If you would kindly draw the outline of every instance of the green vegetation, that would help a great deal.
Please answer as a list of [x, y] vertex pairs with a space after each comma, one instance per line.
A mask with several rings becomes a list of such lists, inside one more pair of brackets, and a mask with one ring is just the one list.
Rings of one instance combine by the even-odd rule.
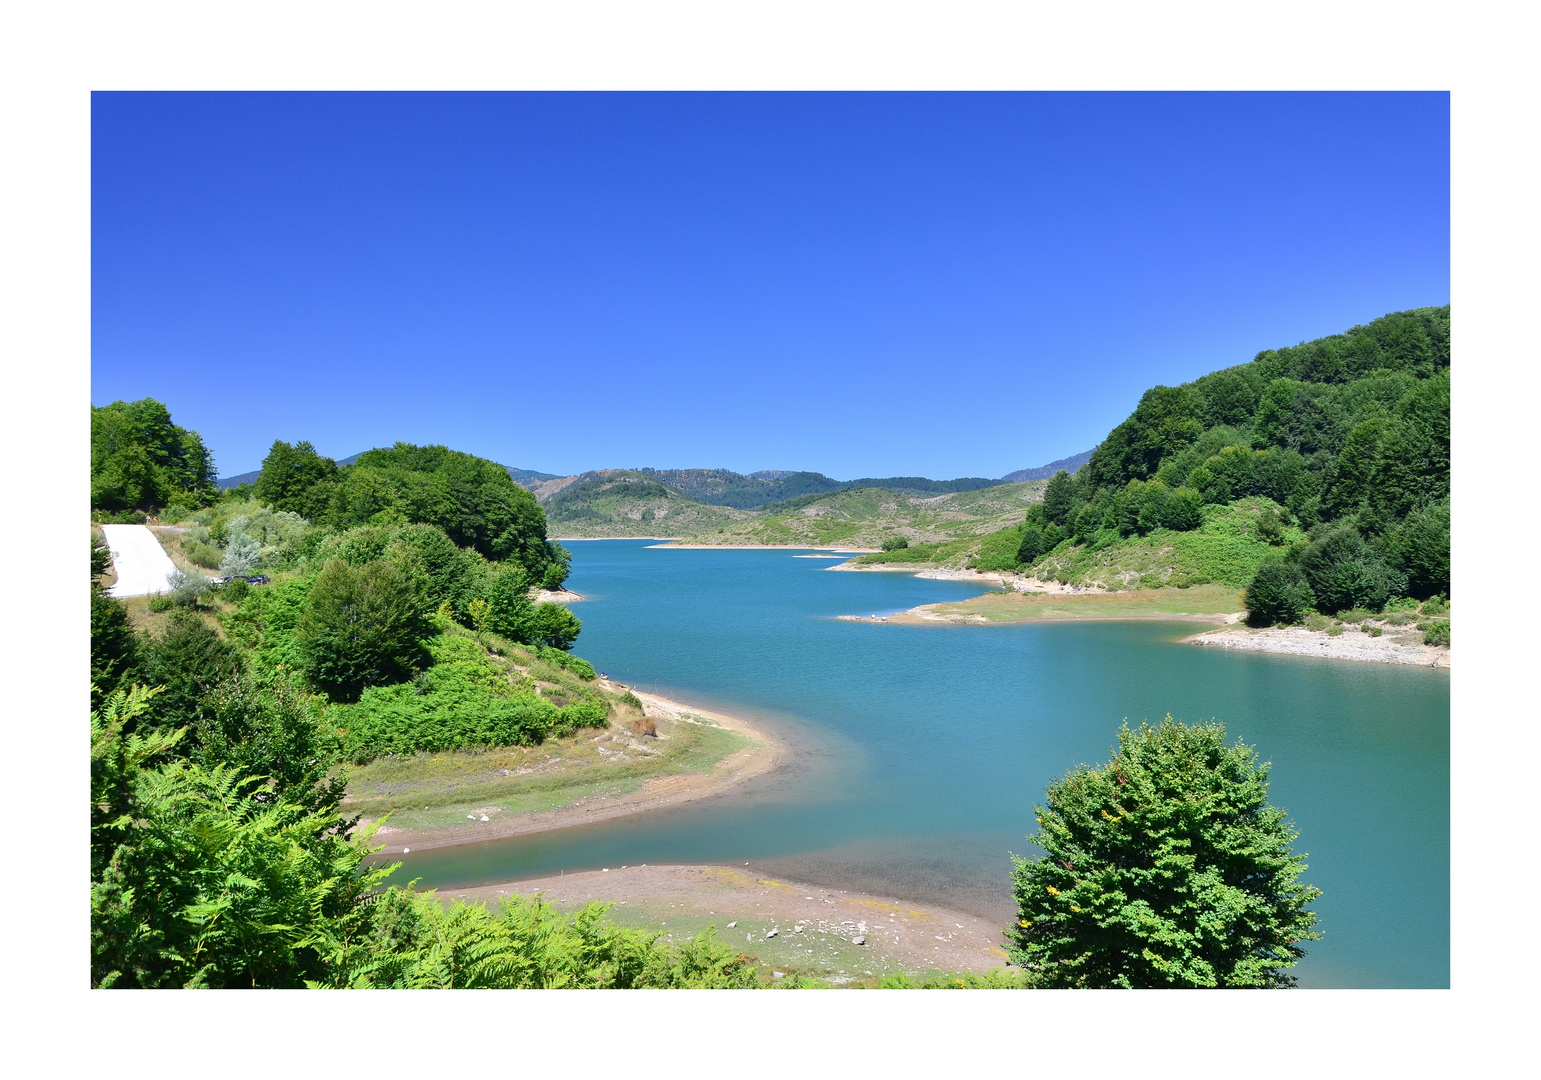
[[1106, 593], [1090, 592], [1082, 594], [993, 592], [964, 601], [925, 605], [921, 610], [934, 616], [1004, 624], [1028, 621], [1091, 619], [1144, 619], [1177, 616], [1216, 616], [1233, 614], [1240, 606], [1240, 590], [1217, 585], [1208, 584], [1181, 588], [1159, 588]]
[[1121, 728], [1115, 757], [1101, 768], [1080, 767], [1049, 786], [1045, 807], [1034, 807], [1041, 830], [1033, 839], [1047, 854], [1036, 861], [1014, 857], [1014, 891], [1019, 910], [1017, 925], [1010, 932], [1012, 960], [1048, 987], [1281, 987], [1295, 984], [1287, 970], [1305, 954], [1299, 943], [1318, 939], [1315, 914], [1306, 908], [1321, 892], [1299, 881], [1305, 860], [1291, 851], [1294, 834], [1280, 809], [1267, 804], [1268, 765], [1242, 744], [1226, 748], [1222, 724], [1185, 725], [1168, 717], [1158, 727]]
[[[402, 446], [365, 455], [349, 469], [324, 462], [309, 446], [277, 447], [259, 484], [215, 502], [212, 491], [155, 473], [128, 498], [120, 482], [146, 445], [121, 439], [124, 409], [93, 410], [94, 511], [100, 516], [157, 510], [169, 496], [183, 529], [169, 548], [180, 560], [236, 573], [264, 569], [273, 583], [251, 588], [240, 578], [214, 591], [193, 573], [186, 588], [141, 604], [149, 629], [137, 634], [126, 605], [105, 595], [108, 552], [92, 537], [91, 984], [101, 987], [226, 986], [755, 986], [756, 967], [706, 932], [678, 946], [609, 924], [603, 904], [563, 916], [537, 900], [514, 899], [494, 910], [381, 886], [396, 865], [368, 866], [370, 833], [343, 812], [348, 762], [405, 763], [426, 754], [500, 754], [607, 724], [610, 712], [642, 715], [635, 698], [601, 691], [591, 664], [568, 654], [580, 623], [561, 605], [530, 603], [528, 581], [558, 586], [566, 573], [566, 552], [546, 542], [544, 517], [531, 497], [465, 454]], [[703, 728], [703, 738], [671, 740], [673, 766], [690, 766], [738, 736]], [[630, 777], [612, 769], [605, 779], [624, 784]]]
[[566, 535], [611, 536], [681, 536], [723, 527], [750, 515], [727, 507], [706, 505], [673, 490], [647, 472], [624, 470], [608, 470], [586, 474], [546, 499], [545, 510], [552, 525]]
[[197, 432], [173, 425], [169, 411], [159, 402], [147, 398], [132, 403], [119, 401], [91, 410], [91, 504], [94, 516], [100, 520], [143, 521], [146, 514], [176, 501], [188, 507], [206, 504], [216, 496], [214, 461]]
[[882, 488], [849, 488], [832, 493], [814, 494], [767, 506], [731, 525], [687, 536], [693, 544], [779, 544], [816, 547], [836, 544], [877, 550], [902, 538], [909, 547], [875, 552], [857, 560], [862, 564], [951, 561], [961, 565], [978, 547], [981, 537], [1020, 522], [1024, 509], [1038, 497], [1043, 481], [925, 496]]
[[352, 465], [343, 467], [318, 455], [308, 443], [289, 444], [275, 440], [253, 489], [256, 497], [276, 510], [297, 514], [313, 524], [338, 528], [423, 524], [438, 527], [454, 545], [475, 551], [489, 560], [518, 562], [532, 583], [557, 589], [565, 578], [571, 556], [547, 539], [545, 517], [532, 494], [511, 479], [506, 468], [493, 462], [441, 446], [417, 446], [405, 443], [362, 453]]
[[[1046, 485], [1042, 501], [1012, 528], [982, 540], [970, 564], [981, 570], [1019, 569], [1038, 578], [1108, 587], [1214, 582], [1243, 587], [1262, 572], [1251, 614], [1254, 621], [1299, 622], [1315, 609], [1327, 614], [1357, 606], [1377, 611], [1398, 597], [1419, 599], [1450, 592], [1449, 306], [1396, 313], [1332, 337], [1258, 354], [1253, 361], [1177, 386], [1147, 390], [1133, 414], [1111, 432], [1074, 476], [1061, 469]], [[1262, 568], [1279, 559], [1299, 568], [1299, 575]], [[1006, 565], [1015, 541], [1015, 566]]]

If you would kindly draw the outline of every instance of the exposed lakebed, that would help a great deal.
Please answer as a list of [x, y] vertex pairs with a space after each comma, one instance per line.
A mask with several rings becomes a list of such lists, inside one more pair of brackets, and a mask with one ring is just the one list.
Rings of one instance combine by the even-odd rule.
[[594, 825], [408, 856], [402, 873], [428, 887], [461, 887], [620, 865], [679, 863], [745, 864], [806, 881], [949, 906], [1004, 922], [1012, 916], [1008, 851], [1032, 856], [1033, 810], [1048, 782], [1079, 762], [1106, 761], [1120, 721], [1216, 718], [1273, 764], [1271, 795], [1303, 833], [1295, 846], [1310, 855], [1306, 880], [1325, 890], [1317, 906], [1325, 936], [1296, 969], [1303, 986], [1447, 986], [1449, 981], [1449, 671], [1198, 648], [1179, 643], [1193, 628], [1182, 622], [1033, 623], [1009, 626], [915, 626], [846, 622], [835, 615], [885, 613], [978, 595], [980, 586], [894, 574], [838, 574], [789, 550], [664, 550], [643, 541], [575, 542], [571, 587], [590, 599], [575, 608], [585, 626], [576, 651], [614, 677], [680, 700], [765, 723], [791, 748], [783, 768], [708, 801]]

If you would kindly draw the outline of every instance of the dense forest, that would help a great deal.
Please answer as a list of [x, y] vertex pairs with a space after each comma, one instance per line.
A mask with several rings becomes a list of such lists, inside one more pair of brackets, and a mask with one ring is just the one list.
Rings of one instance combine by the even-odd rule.
[[[581, 627], [565, 606], [532, 600], [533, 585], [561, 586], [568, 553], [546, 539], [544, 514], [500, 465], [443, 448], [398, 444], [341, 467], [302, 444], [275, 443], [255, 483], [221, 493], [214, 488], [212, 462], [197, 436], [173, 425], [164, 406], [148, 400], [93, 409], [93, 518], [140, 522], [149, 514], [181, 523], [163, 542], [180, 563], [166, 593], [126, 603], [106, 595], [109, 552], [94, 538], [91, 556], [91, 981], [93, 986], [746, 986], [756, 982], [755, 966], [707, 933], [679, 947], [610, 924], [600, 904], [566, 916], [538, 900], [512, 900], [500, 906], [444, 905], [410, 887], [382, 887], [395, 866], [369, 864], [370, 832], [341, 811], [348, 769], [382, 756], [532, 744], [607, 723], [611, 705], [590, 665], [568, 652]], [[218, 583], [190, 567], [220, 568]]]
[[1175, 387], [1158, 386], [1146, 391], [1132, 415], [1114, 429], [1073, 476], [1062, 470], [1048, 483], [1042, 504], [1029, 509], [1014, 561], [1026, 567], [1075, 548], [1093, 552], [1158, 532], [1181, 533], [1201, 529], [1218, 514], [1243, 505], [1257, 513], [1250, 528], [1276, 549], [1253, 578], [1246, 597], [1254, 623], [1300, 622], [1309, 611], [1382, 610], [1391, 599], [1450, 596], [1450, 307], [1394, 313], [1338, 335], [1258, 354], [1252, 361]]

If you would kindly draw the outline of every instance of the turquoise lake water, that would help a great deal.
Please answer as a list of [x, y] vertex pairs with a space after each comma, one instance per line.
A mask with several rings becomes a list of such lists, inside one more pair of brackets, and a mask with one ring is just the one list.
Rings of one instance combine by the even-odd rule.
[[429, 887], [464, 886], [623, 864], [740, 863], [809, 882], [952, 906], [1007, 923], [1012, 916], [1009, 852], [1035, 857], [1033, 808], [1049, 783], [1076, 764], [1107, 761], [1121, 720], [1218, 719], [1273, 764], [1270, 793], [1302, 833], [1295, 850], [1310, 853], [1306, 880], [1324, 890], [1316, 906], [1324, 936], [1296, 969], [1302, 986], [1439, 987], [1449, 986], [1449, 671], [1236, 652], [1180, 644], [1193, 624], [1153, 622], [914, 627], [837, 621], [835, 614], [874, 614], [979, 594], [978, 586], [918, 579], [905, 574], [827, 572], [829, 563], [783, 550], [663, 550], [642, 541], [574, 542], [571, 587], [590, 599], [573, 607], [584, 627], [575, 651], [618, 680], [693, 704], [755, 719], [782, 734], [792, 749], [785, 767], [718, 798], [621, 821], [408, 856], [402, 873]]

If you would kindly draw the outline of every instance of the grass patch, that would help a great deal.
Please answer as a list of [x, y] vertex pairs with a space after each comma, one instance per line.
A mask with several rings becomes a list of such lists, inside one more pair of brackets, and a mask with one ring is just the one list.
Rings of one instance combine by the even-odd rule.
[[[1199, 529], [1182, 533], [1160, 528], [1143, 537], [1130, 537], [1105, 546], [1064, 544], [1033, 566], [1030, 572], [1039, 579], [1086, 585], [1099, 584], [1105, 587], [1181, 587], [1212, 583], [1236, 589], [1244, 588], [1265, 560], [1281, 558], [1286, 548], [1269, 544], [1257, 535], [1257, 518], [1267, 509], [1278, 509], [1277, 505], [1264, 498], [1247, 498], [1224, 507], [1205, 507], [1205, 522]], [[1305, 537], [1297, 528], [1284, 529], [1285, 545]]]
[[1240, 590], [1212, 584], [1185, 588], [1167, 588], [1108, 593], [1074, 594], [1029, 594], [996, 592], [958, 602], [928, 605], [927, 610], [942, 615], [983, 616], [990, 624], [1048, 620], [1155, 618], [1170, 615], [1213, 615], [1230, 614], [1242, 610]]
[[376, 818], [390, 812], [392, 827], [412, 829], [448, 827], [466, 822], [467, 813], [506, 817], [558, 808], [586, 798], [627, 794], [656, 776], [711, 773], [718, 761], [752, 744], [745, 736], [706, 722], [664, 720], [657, 723], [658, 737], [638, 737], [625, 725], [597, 732], [582, 731], [527, 748], [518, 747], [382, 758], [349, 770], [344, 812]]

